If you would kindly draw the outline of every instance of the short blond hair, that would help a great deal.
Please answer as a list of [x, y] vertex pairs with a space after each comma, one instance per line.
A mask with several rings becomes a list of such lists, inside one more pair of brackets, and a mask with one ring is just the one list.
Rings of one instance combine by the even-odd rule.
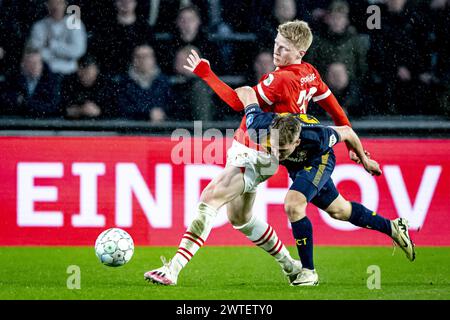
[[295, 115], [289, 114], [288, 115], [275, 117], [271, 124], [270, 130], [279, 130], [278, 135], [278, 145], [281, 146], [295, 142], [296, 139], [298, 139], [302, 128], [301, 127], [300, 120], [296, 119]]
[[290, 41], [298, 50], [307, 51], [309, 48], [313, 40], [312, 32], [307, 22], [298, 20], [293, 20], [295, 21], [290, 21], [282, 24], [278, 26], [277, 30], [282, 36]]

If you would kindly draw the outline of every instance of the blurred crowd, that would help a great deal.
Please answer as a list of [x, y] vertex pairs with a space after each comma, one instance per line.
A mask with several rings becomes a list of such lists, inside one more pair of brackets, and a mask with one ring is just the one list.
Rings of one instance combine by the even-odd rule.
[[[231, 86], [255, 85], [263, 74], [273, 70], [272, 51], [277, 25], [295, 19], [306, 20], [312, 28], [314, 40], [304, 59], [315, 66], [351, 118], [379, 115], [450, 115], [450, 67], [449, 50], [450, 0], [243, 0], [239, 1], [207, 0], [0, 0], [0, 117], [79, 119], [125, 119], [158, 122], [173, 120], [221, 120], [236, 119], [241, 116], [227, 109], [206, 85], [183, 67], [190, 51], [194, 49], [210, 61], [213, 70]], [[370, 19], [379, 19], [379, 28], [367, 21], [375, 12], [366, 10], [371, 5], [378, 5], [380, 15]], [[310, 113], [320, 116], [324, 114], [319, 107], [310, 105]]]

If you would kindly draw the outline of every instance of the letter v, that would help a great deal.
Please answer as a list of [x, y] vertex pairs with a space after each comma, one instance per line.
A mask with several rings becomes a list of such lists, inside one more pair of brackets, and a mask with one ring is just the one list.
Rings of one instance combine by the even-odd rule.
[[418, 230], [422, 226], [426, 216], [438, 182], [442, 168], [441, 166], [427, 166], [422, 177], [418, 191], [414, 203], [410, 200], [402, 174], [399, 166], [395, 165], [385, 165], [383, 169], [389, 189], [391, 193], [395, 207], [399, 216], [408, 219], [410, 228]]

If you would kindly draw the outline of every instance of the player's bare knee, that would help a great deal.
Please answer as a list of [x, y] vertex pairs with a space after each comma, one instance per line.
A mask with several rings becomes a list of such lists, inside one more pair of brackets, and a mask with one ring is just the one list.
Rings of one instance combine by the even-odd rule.
[[344, 220], [344, 215], [342, 210], [334, 209], [336, 210], [332, 210], [326, 211], [331, 217], [337, 220]]
[[305, 217], [306, 215], [306, 203], [299, 202], [293, 201], [286, 201], [284, 207], [286, 214], [287, 214], [290, 221], [297, 221]]
[[290, 221], [297, 221], [305, 217], [306, 213], [307, 199], [303, 194], [299, 192], [294, 190], [290, 190], [287, 194], [285, 199], [284, 206], [285, 211]]
[[244, 214], [228, 213], [228, 219], [231, 224], [236, 227], [241, 226], [248, 222]]
[[351, 204], [346, 201], [338, 204], [333, 204], [331, 205], [327, 208], [325, 210], [331, 217], [335, 219], [344, 221], [348, 221], [351, 214]]

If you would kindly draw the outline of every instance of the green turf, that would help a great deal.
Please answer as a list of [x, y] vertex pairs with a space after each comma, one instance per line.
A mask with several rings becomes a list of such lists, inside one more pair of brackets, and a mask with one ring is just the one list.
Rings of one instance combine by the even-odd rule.
[[[176, 287], [166, 287], [149, 284], [143, 280], [143, 272], [160, 265], [159, 255], [170, 257], [175, 251], [173, 247], [137, 247], [131, 263], [119, 268], [112, 268], [101, 265], [97, 260], [91, 247], [0, 247], [0, 299], [163, 299], [178, 300], [201, 299], [227, 299], [236, 300], [259, 299], [438, 299], [450, 299], [450, 248], [417, 248], [417, 261], [410, 263], [398, 248], [393, 257], [391, 247], [315, 247], [315, 264], [321, 280], [319, 287], [290, 287], [284, 279], [276, 262], [262, 250], [252, 247], [207, 247], [200, 251], [182, 273]], [[370, 265], [378, 265], [381, 271], [381, 289], [369, 290], [367, 286], [368, 275], [367, 270]], [[69, 275], [66, 268], [71, 265], [78, 265], [81, 271], [81, 288], [70, 290], [66, 285]], [[291, 253], [296, 257], [295, 248], [290, 248]]]

